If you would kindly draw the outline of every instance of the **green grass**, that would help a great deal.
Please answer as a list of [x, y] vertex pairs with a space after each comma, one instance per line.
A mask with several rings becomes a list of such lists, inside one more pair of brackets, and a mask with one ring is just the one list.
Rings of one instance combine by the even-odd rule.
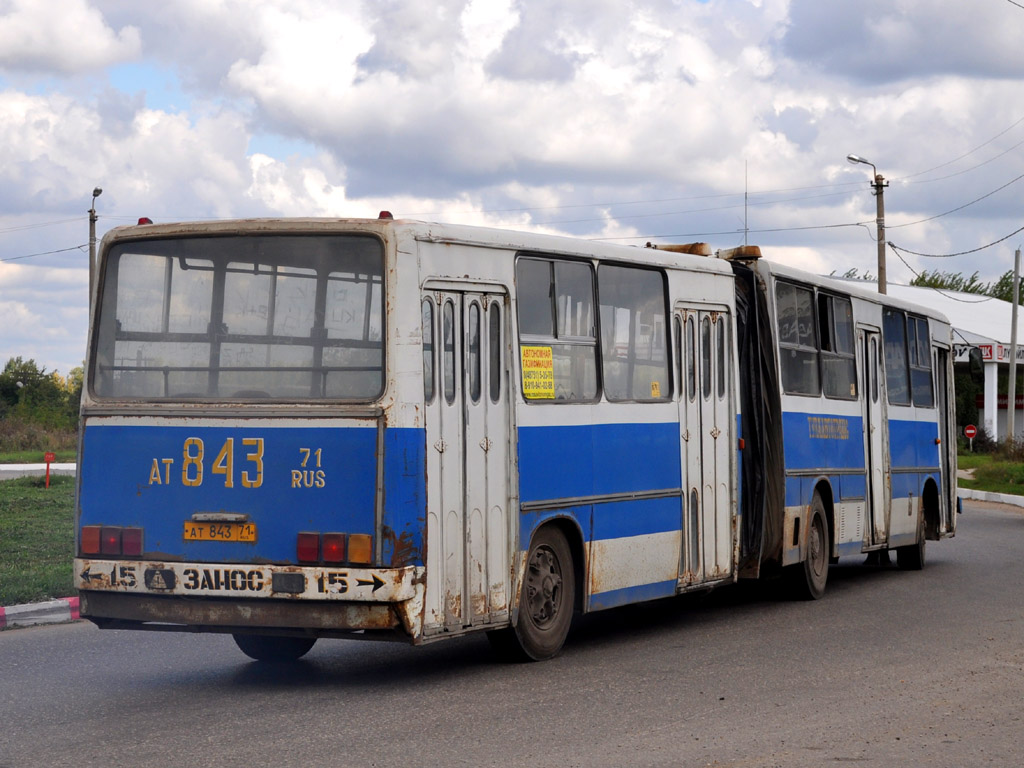
[[49, 489], [44, 487], [44, 477], [26, 477], [0, 482], [0, 606], [28, 603], [74, 595], [72, 567], [74, 540], [73, 528], [75, 478], [67, 476], [51, 476]]
[[[44, 452], [36, 450], [22, 450], [14, 451], [0, 452], [0, 464], [17, 464], [40, 463], [44, 463]], [[74, 463], [77, 459], [77, 453], [75, 449], [54, 450], [56, 463]]]
[[1024, 462], [1011, 460], [996, 454], [962, 454], [958, 456], [959, 469], [974, 469], [974, 479], [959, 478], [958, 483], [961, 487], [991, 492], [1015, 495], [1024, 495]]

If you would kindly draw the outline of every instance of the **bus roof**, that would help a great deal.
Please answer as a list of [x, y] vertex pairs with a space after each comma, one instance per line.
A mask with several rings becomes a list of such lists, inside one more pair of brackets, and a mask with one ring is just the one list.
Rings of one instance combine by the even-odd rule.
[[466, 225], [434, 223], [408, 219], [328, 218], [257, 218], [131, 225], [113, 228], [103, 237], [102, 248], [106, 249], [119, 242], [144, 239], [188, 236], [268, 233], [322, 233], [359, 231], [374, 233], [386, 238], [389, 232], [402, 232], [415, 239], [428, 242], [469, 244], [481, 247], [508, 250], [537, 251], [557, 255], [590, 256], [602, 259], [649, 264], [655, 266], [684, 268], [732, 276], [731, 268], [725, 261], [708, 256], [683, 253], [668, 250], [618, 244], [559, 235]]
[[762, 260], [758, 263], [776, 276], [823, 287], [867, 301], [905, 310], [949, 324], [949, 320], [943, 313], [927, 306], [886, 294], [879, 294], [873, 282], [853, 280], [837, 277], [817, 275], [797, 268]]

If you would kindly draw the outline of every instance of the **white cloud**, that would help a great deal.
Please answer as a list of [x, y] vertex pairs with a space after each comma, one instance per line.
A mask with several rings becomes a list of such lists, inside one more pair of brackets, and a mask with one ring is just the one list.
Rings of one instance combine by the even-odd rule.
[[107, 25], [101, 13], [83, 0], [61, 0], [59, 6], [34, 0], [6, 0], [0, 7], [0, 66], [12, 70], [26, 70], [57, 74], [71, 74], [92, 70], [137, 57], [141, 54], [141, 42], [138, 27], [126, 26], [116, 31]]
[[[100, 230], [147, 215], [158, 220], [258, 215], [375, 216], [380, 209], [442, 220], [566, 232], [581, 236], [704, 239], [721, 248], [741, 243], [744, 221], [769, 257], [824, 271], [874, 270], [873, 205], [866, 168], [843, 161], [849, 151], [868, 156], [891, 183], [885, 195], [891, 240], [924, 252], [963, 250], [996, 240], [1019, 226], [1016, 186], [953, 214], [912, 226], [898, 226], [952, 210], [1024, 173], [1024, 125], [1019, 103], [1024, 57], [1019, 43], [1024, 13], [1007, 3], [972, 5], [952, 0], [869, 0], [854, 7], [843, 0], [643, 0], [459, 0], [338, 3], [331, 0], [182, 0], [153, 9], [134, 0], [65, 0], [60, 16], [26, 0], [0, 0], [0, 252], [2, 259], [81, 244], [90, 190], [101, 185]], [[911, 266], [973, 271], [990, 280], [1008, 267], [1013, 243], [975, 257], [942, 262], [917, 259]], [[30, 326], [42, 313], [25, 284], [0, 271], [0, 300]], [[42, 221], [81, 216], [81, 229], [13, 230], [33, 216]], [[145, 76], [173, 79], [172, 97], [156, 104]], [[70, 338], [85, 323], [50, 314]], [[41, 268], [71, 263], [59, 255], [29, 260]], [[911, 272], [892, 259], [889, 279], [908, 279]], [[823, 228], [862, 220], [868, 227]], [[0, 328], [0, 353], [12, 342]]]

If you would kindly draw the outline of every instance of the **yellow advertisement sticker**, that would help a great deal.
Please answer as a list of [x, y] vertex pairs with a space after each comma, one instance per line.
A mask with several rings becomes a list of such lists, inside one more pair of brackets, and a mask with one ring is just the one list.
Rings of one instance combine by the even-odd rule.
[[528, 399], [554, 399], [555, 395], [552, 348], [548, 346], [521, 346], [522, 382], [524, 396]]

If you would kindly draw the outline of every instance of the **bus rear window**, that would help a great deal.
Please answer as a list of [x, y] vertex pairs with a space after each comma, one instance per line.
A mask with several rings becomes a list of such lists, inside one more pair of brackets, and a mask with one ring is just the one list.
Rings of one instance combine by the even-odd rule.
[[92, 376], [93, 390], [100, 397], [164, 400], [191, 399], [247, 399], [371, 401], [383, 391], [383, 248], [379, 239], [361, 235], [268, 235], [255, 237], [199, 237], [138, 241], [113, 246], [105, 266]]

